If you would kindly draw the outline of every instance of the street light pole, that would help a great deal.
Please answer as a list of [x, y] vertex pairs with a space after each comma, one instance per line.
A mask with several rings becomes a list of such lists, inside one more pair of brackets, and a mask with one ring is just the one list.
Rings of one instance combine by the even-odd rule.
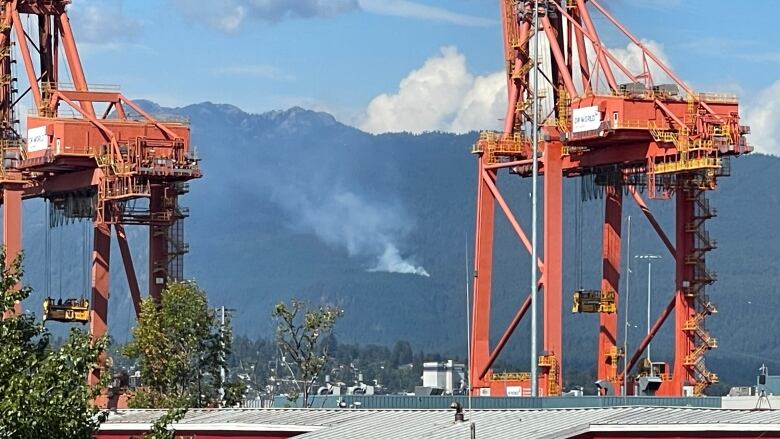
[[532, 153], [532, 234], [531, 269], [531, 392], [533, 397], [539, 396], [538, 389], [538, 358], [537, 335], [538, 331], [537, 302], [538, 288], [537, 245], [537, 224], [538, 168], [539, 128], [539, 78], [540, 68], [538, 64], [539, 52], [539, 1], [535, 0], [533, 4], [534, 9], [533, 14], [534, 31], [533, 56], [534, 69], [533, 88]]
[[624, 320], [624, 332], [623, 355], [624, 362], [623, 385], [623, 396], [627, 396], [627, 388], [628, 384], [627, 379], [627, 352], [629, 321], [628, 323], [629, 300], [630, 280], [631, 266], [630, 262], [631, 240], [631, 216], [629, 215], [627, 219], [627, 233], [626, 262], [626, 286], [624, 304], [625, 315]]
[[[649, 254], [639, 255], [635, 256], [636, 259], [647, 260], [648, 266], [647, 289], [647, 335], [651, 334], [650, 333], [651, 319], [651, 296], [652, 262], [653, 260], [662, 259], [662, 257], [657, 255]], [[649, 363], [650, 359], [650, 345], [649, 341], [646, 350], [646, 355]], [[652, 374], [652, 366], [651, 368], [651, 376]]]

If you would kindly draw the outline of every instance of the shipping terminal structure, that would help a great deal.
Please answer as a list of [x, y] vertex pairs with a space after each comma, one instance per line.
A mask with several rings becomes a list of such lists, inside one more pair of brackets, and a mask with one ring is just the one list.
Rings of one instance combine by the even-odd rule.
[[[528, 372], [494, 373], [493, 365], [531, 304], [530, 295], [522, 304], [496, 344], [491, 346], [491, 294], [495, 213], [506, 216], [521, 245], [531, 252], [532, 244], [499, 189], [498, 177], [503, 174], [531, 177], [533, 160], [532, 126], [538, 126], [538, 171], [543, 182], [542, 257], [533, 263], [538, 270], [542, 303], [541, 350], [537, 360], [539, 396], [561, 395], [563, 370], [562, 313], [594, 314], [593, 329], [598, 332], [598, 351], [595, 356], [597, 379], [606, 394], [619, 394], [625, 387], [631, 395], [635, 378], [653, 371], [647, 392], [666, 396], [699, 395], [719, 377], [706, 366], [704, 354], [717, 346], [717, 339], [707, 331], [705, 321], [718, 310], [705, 291], [718, 277], [707, 265], [707, 253], [717, 248], [705, 225], [717, 213], [706, 195], [717, 188], [718, 179], [730, 175], [730, 158], [751, 152], [745, 136], [750, 128], [741, 124], [737, 97], [729, 94], [697, 92], [675, 74], [647, 45], [621, 24], [599, 0], [500, 0], [508, 101], [502, 132], [482, 132], [472, 151], [478, 159], [476, 225], [470, 370], [469, 382], [474, 395], [505, 395], [508, 389], [529, 393], [531, 376]], [[625, 352], [618, 342], [618, 313], [621, 294], [621, 246], [623, 239], [623, 203], [637, 203], [675, 264], [675, 290], [650, 330], [634, 352]], [[563, 292], [563, 179], [580, 179], [583, 199], [603, 199], [604, 211], [600, 285], [577, 286], [577, 290]], [[673, 327], [673, 360], [641, 370], [634, 369], [648, 344], [668, 319]], [[640, 55], [637, 62], [624, 63], [605, 47], [595, 22], [609, 27], [610, 35], [623, 35]], [[663, 230], [649, 208], [646, 199], [665, 200], [675, 205], [674, 230]]]
[[[188, 250], [183, 238], [183, 223], [188, 211], [179, 205], [178, 198], [188, 190], [187, 181], [201, 177], [199, 161], [190, 148], [190, 128], [182, 121], [161, 121], [154, 118], [112, 86], [92, 86], [87, 83], [67, 11], [71, 0], [0, 0], [0, 149], [3, 159], [0, 168], [3, 215], [3, 243], [6, 249], [6, 263], [10, 264], [22, 251], [22, 200], [44, 198], [47, 205], [47, 245], [49, 229], [75, 221], [89, 224], [84, 240], [94, 244], [86, 253], [85, 264], [90, 276], [91, 293], [81, 293], [87, 297], [45, 300], [45, 319], [87, 323], [94, 338], [106, 334], [108, 322], [109, 268], [112, 228], [115, 233], [136, 315], [140, 312], [141, 288], [138, 282], [125, 229], [126, 225], [148, 225], [149, 279], [148, 294], [158, 300], [166, 283], [183, 277], [183, 256]], [[20, 100], [32, 97], [31, 114], [20, 114]], [[96, 369], [88, 379], [96, 384], [100, 372]], [[20, 117], [26, 117], [26, 125], [20, 124]], [[58, 293], [46, 291], [52, 297]]]
[[[730, 171], [729, 159], [752, 151], [745, 138], [750, 129], [742, 125], [735, 95], [696, 92], [596, 0], [500, 0], [508, 103], [502, 132], [483, 132], [472, 150], [478, 159], [475, 257], [470, 349], [469, 383], [472, 394], [498, 396], [531, 388], [529, 373], [494, 373], [493, 366], [531, 304], [526, 298], [496, 345], [490, 343], [494, 229], [497, 210], [507, 218], [524, 248], [533, 247], [499, 189], [498, 175], [531, 176], [536, 157], [543, 180], [543, 257], [536, 261], [543, 301], [542, 355], [535, 359], [541, 371], [537, 384], [542, 396], [561, 395], [563, 370], [562, 315], [569, 310], [593, 316], [598, 333], [597, 376], [607, 393], [633, 387], [622, 377], [642, 375], [634, 369], [649, 342], [667, 320], [674, 326], [674, 357], [670, 363], [649, 368], [657, 382], [656, 395], [680, 396], [687, 388], [698, 396], [719, 377], [705, 365], [704, 354], [718, 345], [704, 323], [717, 310], [705, 291], [718, 277], [707, 265], [705, 256], [717, 246], [706, 230], [707, 221], [717, 214], [706, 197]], [[167, 282], [183, 278], [183, 257], [189, 249], [183, 238], [183, 220], [188, 214], [178, 198], [188, 191], [188, 182], [201, 177], [200, 163], [191, 146], [189, 125], [179, 120], [159, 120], [125, 97], [117, 87], [88, 85], [67, 12], [71, 0], [0, 0], [0, 179], [6, 264], [12, 263], [22, 250], [22, 202], [37, 197], [47, 201], [47, 230], [78, 220], [89, 224], [85, 265], [89, 273], [89, 296], [54, 300], [55, 292], [47, 291], [45, 318], [86, 324], [95, 338], [107, 333], [111, 236], [115, 234], [136, 315], [140, 310], [142, 292], [132, 260], [125, 225], [148, 225], [148, 295], [159, 300]], [[623, 202], [637, 202], [676, 264], [676, 288], [660, 316], [635, 352], [624, 352], [618, 344]], [[602, 283], [563, 294], [563, 179], [581, 179], [584, 198], [604, 199]], [[641, 54], [639, 65], [625, 65], [601, 42], [597, 22], [626, 37]], [[645, 199], [667, 200], [676, 206], [675, 227], [667, 235], [649, 209]], [[539, 125], [538, 153], [534, 158], [531, 127]], [[20, 114], [22, 99], [32, 99], [31, 114]], [[97, 383], [99, 371], [94, 371], [89, 380]]]

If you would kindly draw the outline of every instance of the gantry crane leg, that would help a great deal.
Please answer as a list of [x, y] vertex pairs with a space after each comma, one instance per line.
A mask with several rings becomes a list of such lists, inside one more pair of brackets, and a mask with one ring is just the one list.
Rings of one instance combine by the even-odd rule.
[[[605, 209], [602, 236], [602, 275], [601, 288], [602, 292], [610, 291], [615, 293], [615, 306], [619, 305], [619, 287], [621, 268], [622, 199], [622, 188], [608, 185], [605, 189]], [[618, 365], [614, 363], [619, 357], [614, 355], [618, 346], [617, 340], [618, 336], [617, 313], [599, 313], [599, 324], [597, 368], [597, 380], [606, 380], [613, 383], [615, 391], [619, 390], [616, 373]]]
[[[8, 267], [22, 251], [22, 189], [21, 185], [13, 183], [3, 183], [2, 187], [3, 199], [3, 244], [5, 247], [5, 263]], [[14, 312], [18, 315], [21, 311], [21, 304], [17, 303], [14, 308]], [[16, 286], [18, 289], [21, 285]]]

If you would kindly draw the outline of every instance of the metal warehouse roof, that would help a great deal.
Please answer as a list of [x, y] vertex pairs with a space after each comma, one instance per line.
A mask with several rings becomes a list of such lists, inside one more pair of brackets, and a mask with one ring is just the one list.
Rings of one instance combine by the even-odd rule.
[[456, 423], [452, 410], [418, 411], [379, 411], [355, 422], [347, 422], [340, 425], [298, 436], [302, 439], [324, 439], [354, 437], [365, 439], [386, 439], [402, 437], [422, 437], [433, 439], [459, 437], [468, 437], [471, 421], [475, 424], [476, 436], [499, 439], [508, 438], [532, 438], [541, 439], [570, 437], [589, 432], [692, 431], [780, 431], [780, 412], [690, 408], [617, 407], [611, 408], [532, 410], [502, 410], [474, 411], [466, 415], [466, 422]]
[[[189, 409], [182, 420], [175, 424], [175, 428], [180, 431], [197, 430], [275, 431], [307, 432], [353, 420], [363, 419], [367, 413], [357, 410], [307, 409], [229, 409]], [[106, 422], [101, 426], [101, 430], [132, 430], [145, 431], [159, 418], [168, 412], [166, 410], [146, 409], [125, 409], [110, 413]]]
[[[672, 432], [693, 431], [729, 431], [780, 432], [780, 411], [763, 411], [670, 407], [617, 407], [609, 408], [526, 410], [478, 410], [466, 412], [466, 422], [454, 422], [454, 410], [384, 410], [362, 409], [191, 409], [174, 428], [179, 431], [283, 431], [304, 433], [300, 439], [341, 439], [347, 437], [359, 437], [365, 439], [388, 439], [402, 437], [424, 437], [432, 439], [459, 437], [468, 437], [471, 421], [475, 424], [477, 437], [504, 438], [533, 438], [540, 439], [569, 437], [589, 432], [635, 432], [658, 431]], [[102, 431], [130, 430], [144, 431], [166, 411], [160, 410], [121, 410], [110, 415], [106, 423], [101, 426]]]

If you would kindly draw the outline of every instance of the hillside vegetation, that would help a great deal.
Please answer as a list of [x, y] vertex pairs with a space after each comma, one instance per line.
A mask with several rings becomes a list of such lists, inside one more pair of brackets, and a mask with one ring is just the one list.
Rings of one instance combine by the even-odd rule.
[[[254, 337], [271, 335], [274, 327], [270, 317], [273, 305], [291, 296], [332, 303], [346, 310], [337, 330], [340, 341], [391, 345], [398, 340], [410, 340], [415, 350], [465, 356], [465, 283], [473, 245], [476, 161], [469, 151], [475, 136], [439, 133], [370, 135], [340, 123], [328, 114], [298, 109], [251, 115], [231, 106], [205, 103], [170, 110], [147, 102], [143, 104], [157, 114], [184, 116], [192, 121], [193, 142], [203, 160], [204, 179], [193, 182], [184, 202], [192, 210], [185, 231], [192, 250], [186, 261], [187, 276], [195, 278], [210, 294], [209, 303], [236, 309], [234, 320], [236, 334]], [[780, 208], [780, 194], [774, 186], [780, 158], [755, 155], [733, 161], [732, 177], [723, 179], [712, 200], [720, 215], [708, 224], [720, 247], [709, 258], [720, 279], [709, 291], [720, 312], [707, 321], [713, 335], [719, 338], [720, 348], [709, 355], [710, 365], [726, 380], [750, 380], [761, 363], [780, 369], [780, 349], [773, 335], [778, 329], [778, 251], [780, 239], [774, 228]], [[576, 286], [574, 211], [580, 203], [583, 214], [583, 287], [596, 288], [600, 274], [600, 224], [604, 212], [600, 200], [581, 202], [574, 180], [566, 182], [565, 221], [565, 303]], [[495, 258], [494, 321], [507, 323], [527, 293], [530, 263], [505, 221], [498, 220]], [[624, 214], [632, 216], [632, 254], [655, 253], [665, 257], [654, 266], [653, 319], [672, 296], [672, 260], [639, 211], [631, 204]], [[564, 310], [566, 367], [587, 370], [595, 363], [597, 316], [573, 315]], [[132, 323], [132, 311], [117, 250], [113, 251], [112, 268], [111, 323], [114, 338], [124, 343]], [[646, 267], [632, 266], [629, 344], [635, 345], [645, 331]], [[529, 226], [529, 183], [514, 176], [502, 176], [501, 187], [522, 223]], [[41, 207], [30, 204], [25, 238], [30, 262], [43, 256]], [[525, 322], [510, 343], [505, 360], [527, 362], [528, 328]], [[139, 275], [144, 283], [146, 230], [130, 229]], [[65, 290], [79, 291], [79, 258], [65, 262]], [[656, 358], [669, 357], [671, 320], [652, 347]], [[670, 234], [673, 203], [650, 203]], [[42, 267], [29, 267], [28, 281], [42, 283]], [[79, 225], [65, 231], [68, 242], [78, 242]], [[39, 307], [38, 296], [28, 306]]]

